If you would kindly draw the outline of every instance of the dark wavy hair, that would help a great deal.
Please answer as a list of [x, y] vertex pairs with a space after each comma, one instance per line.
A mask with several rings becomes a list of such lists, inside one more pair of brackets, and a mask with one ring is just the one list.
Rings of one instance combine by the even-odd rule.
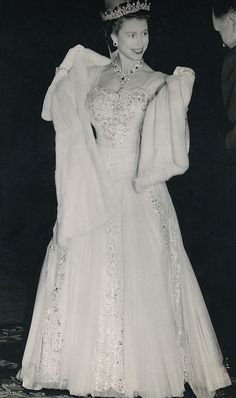
[[114, 20], [110, 21], [104, 22], [104, 26], [105, 38], [110, 49], [113, 50], [115, 49], [112, 42], [111, 37], [111, 33], [113, 33], [118, 34], [118, 33], [122, 26], [125, 21], [133, 19], [144, 20], [146, 20], [149, 26], [150, 20], [150, 13], [146, 11], [141, 10], [137, 12], [129, 14]]
[[236, 11], [236, 0], [213, 0], [213, 11], [216, 18], [219, 18], [227, 14], [230, 10]]

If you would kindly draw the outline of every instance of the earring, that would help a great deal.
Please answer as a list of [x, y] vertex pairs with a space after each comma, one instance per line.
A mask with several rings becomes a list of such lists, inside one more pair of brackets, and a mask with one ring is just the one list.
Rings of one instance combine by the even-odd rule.
[[113, 43], [114, 47], [118, 47], [118, 43], [114, 41]]

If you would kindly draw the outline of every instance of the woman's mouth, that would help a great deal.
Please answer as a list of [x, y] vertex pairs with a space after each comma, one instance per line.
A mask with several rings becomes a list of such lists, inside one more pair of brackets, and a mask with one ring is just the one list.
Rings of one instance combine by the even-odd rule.
[[143, 48], [139, 49], [132, 49], [132, 50], [134, 53], [139, 55], [143, 53]]

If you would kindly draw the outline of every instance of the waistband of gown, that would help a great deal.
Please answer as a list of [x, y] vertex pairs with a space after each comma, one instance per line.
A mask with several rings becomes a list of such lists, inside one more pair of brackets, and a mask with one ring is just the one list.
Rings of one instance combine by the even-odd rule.
[[125, 146], [117, 145], [115, 146], [109, 145], [99, 141], [96, 141], [96, 143], [98, 147], [99, 148], [107, 150], [113, 150], [118, 152], [119, 151], [125, 151], [135, 153], [139, 150], [140, 146], [140, 141], [139, 141], [135, 143], [131, 146]]

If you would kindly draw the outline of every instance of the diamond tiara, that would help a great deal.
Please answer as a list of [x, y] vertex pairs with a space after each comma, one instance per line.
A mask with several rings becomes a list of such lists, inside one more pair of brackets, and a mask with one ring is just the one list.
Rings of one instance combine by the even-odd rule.
[[120, 18], [120, 17], [137, 12], [141, 10], [148, 11], [150, 11], [151, 5], [149, 1], [150, 0], [145, 0], [142, 2], [139, 0], [135, 1], [137, 2], [132, 2], [128, 1], [125, 5], [119, 5], [113, 10], [111, 10], [101, 13], [101, 18], [102, 16], [103, 21], [109, 21]]

